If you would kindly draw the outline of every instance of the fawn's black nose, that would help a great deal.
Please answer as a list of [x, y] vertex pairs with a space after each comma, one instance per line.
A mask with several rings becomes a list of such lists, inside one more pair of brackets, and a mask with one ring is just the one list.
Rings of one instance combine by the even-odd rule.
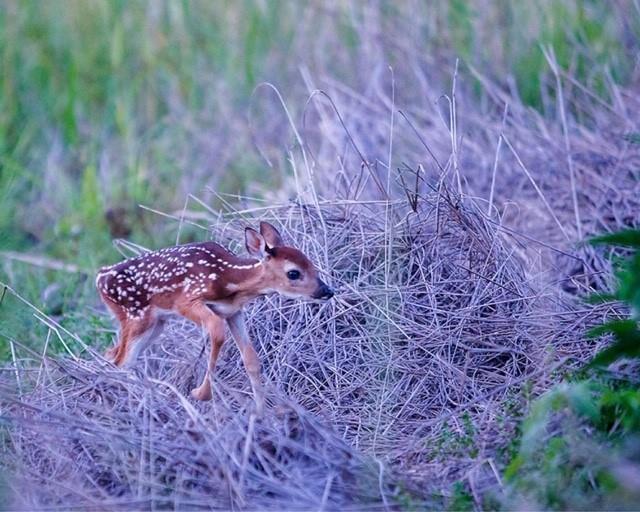
[[318, 286], [316, 290], [313, 295], [313, 298], [326, 300], [330, 299], [334, 296], [334, 292], [330, 287], [320, 280], [318, 280]]

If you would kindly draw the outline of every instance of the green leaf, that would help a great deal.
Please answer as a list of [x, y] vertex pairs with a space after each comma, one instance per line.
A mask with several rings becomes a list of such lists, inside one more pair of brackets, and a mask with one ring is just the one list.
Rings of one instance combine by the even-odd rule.
[[588, 241], [593, 245], [601, 245], [605, 244], [612, 245], [640, 248], [640, 230], [634, 229], [628, 229], [592, 238]]
[[595, 402], [589, 385], [585, 383], [581, 383], [568, 387], [567, 394], [568, 401], [573, 410], [579, 415], [587, 418], [594, 422], [598, 420], [600, 413], [598, 406]]
[[637, 323], [633, 320], [627, 319], [629, 320], [619, 320], [611, 321], [593, 328], [588, 331], [587, 336], [590, 338], [596, 338], [605, 334], [613, 334], [617, 337], [625, 337], [634, 333], [637, 329]]
[[613, 321], [593, 329], [588, 333], [589, 337], [596, 337], [603, 334], [610, 333], [616, 338], [616, 342], [600, 353], [589, 363], [588, 367], [606, 365], [616, 361], [621, 358], [635, 358], [640, 357], [640, 333], [636, 322], [632, 320], [621, 320], [619, 321]]
[[609, 293], [595, 293], [586, 298], [587, 303], [592, 304], [599, 304], [617, 301], [620, 300], [617, 294]]
[[520, 469], [525, 463], [525, 459], [522, 454], [517, 454], [511, 461], [506, 468], [504, 473], [504, 477], [506, 481], [512, 481], [517, 475]]

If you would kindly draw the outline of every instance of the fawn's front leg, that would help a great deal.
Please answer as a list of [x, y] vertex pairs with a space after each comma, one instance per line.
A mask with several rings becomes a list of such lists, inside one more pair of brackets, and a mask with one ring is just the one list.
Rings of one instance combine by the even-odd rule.
[[263, 391], [260, 379], [260, 363], [256, 352], [252, 344], [246, 329], [243, 312], [241, 311], [226, 319], [230, 330], [239, 349], [246, 371], [250, 380], [256, 406], [256, 412], [258, 416], [262, 415], [264, 408], [264, 400]]

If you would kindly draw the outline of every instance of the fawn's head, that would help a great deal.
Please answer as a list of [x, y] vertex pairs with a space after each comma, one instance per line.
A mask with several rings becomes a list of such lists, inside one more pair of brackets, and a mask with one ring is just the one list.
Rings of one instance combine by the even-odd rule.
[[280, 234], [275, 227], [266, 222], [260, 222], [260, 232], [248, 227], [245, 230], [245, 240], [247, 249], [250, 255], [261, 260], [265, 271], [265, 281], [269, 290], [293, 298], [330, 299], [334, 294], [332, 289], [318, 277], [318, 273], [314, 265], [305, 254], [295, 248], [284, 245]]

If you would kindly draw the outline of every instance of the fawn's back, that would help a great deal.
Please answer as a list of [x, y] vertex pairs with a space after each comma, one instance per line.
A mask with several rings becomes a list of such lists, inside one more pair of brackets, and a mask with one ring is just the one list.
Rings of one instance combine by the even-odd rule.
[[152, 306], [164, 309], [172, 309], [176, 296], [213, 301], [223, 299], [234, 293], [226, 287], [230, 273], [237, 274], [260, 266], [260, 261], [250, 260], [238, 257], [214, 242], [205, 242], [182, 245], [147, 253], [101, 269], [98, 274], [96, 284], [99, 291], [106, 300], [120, 307], [128, 318], [139, 318]]

